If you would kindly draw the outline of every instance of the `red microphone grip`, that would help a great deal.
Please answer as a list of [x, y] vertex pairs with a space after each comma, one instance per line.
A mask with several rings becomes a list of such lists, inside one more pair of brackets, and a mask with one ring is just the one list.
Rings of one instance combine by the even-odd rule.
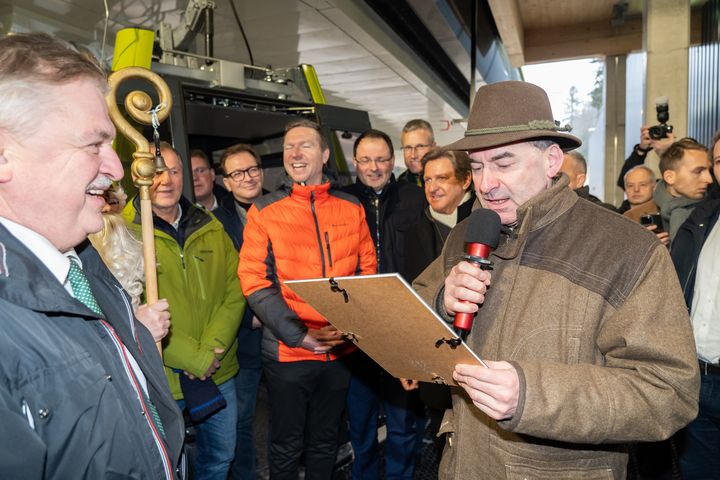
[[[455, 315], [453, 324], [456, 328], [468, 331], [471, 329], [474, 318], [475, 313], [456, 313]], [[465, 301], [460, 301], [463, 303], [469, 304], [473, 302]]]
[[[484, 260], [488, 258], [492, 250], [490, 246], [480, 243], [467, 243], [466, 248], [467, 255], [470, 257], [476, 257]], [[459, 312], [455, 314], [453, 323], [454, 327], [461, 330], [470, 331], [474, 320], [475, 313], [465, 313]], [[478, 263], [470, 262], [479, 269], [482, 266]], [[462, 303], [467, 304], [474, 303], [463, 299]]]
[[486, 260], [489, 256], [491, 251], [491, 246], [480, 243], [468, 243], [466, 248], [467, 252], [467, 255], [474, 257], [478, 257]]

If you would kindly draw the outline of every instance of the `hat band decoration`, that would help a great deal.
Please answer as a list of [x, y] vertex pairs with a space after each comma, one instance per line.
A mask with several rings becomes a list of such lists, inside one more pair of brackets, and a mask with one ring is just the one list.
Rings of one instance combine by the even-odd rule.
[[544, 120], [532, 120], [525, 124], [513, 125], [507, 126], [472, 129], [466, 130], [465, 137], [500, 133], [519, 132], [531, 130], [550, 130], [558, 132], [572, 132], [572, 127], [568, 124], [561, 126], [558, 121]]

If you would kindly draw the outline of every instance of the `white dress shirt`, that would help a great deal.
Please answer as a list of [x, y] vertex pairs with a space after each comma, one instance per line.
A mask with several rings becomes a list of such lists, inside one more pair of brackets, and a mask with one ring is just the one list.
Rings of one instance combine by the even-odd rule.
[[698, 355], [701, 360], [710, 363], [717, 364], [720, 359], [720, 221], [718, 221], [707, 238], [703, 246], [697, 262], [697, 270], [691, 309], [691, 316]]
[[53, 275], [65, 288], [73, 296], [72, 289], [67, 281], [70, 265], [68, 255], [72, 256], [78, 260], [78, 265], [83, 266], [73, 248], [66, 254], [61, 253], [51, 242], [41, 235], [34, 231], [24, 226], [0, 216], [0, 222], [11, 234], [31, 251], [38, 259], [42, 263], [48, 268]]

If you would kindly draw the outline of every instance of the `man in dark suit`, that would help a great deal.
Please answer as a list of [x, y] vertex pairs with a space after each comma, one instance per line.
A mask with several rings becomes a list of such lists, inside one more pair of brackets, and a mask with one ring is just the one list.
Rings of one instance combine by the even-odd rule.
[[[238, 405], [237, 438], [235, 457], [231, 469], [233, 478], [252, 480], [256, 478], [256, 450], [254, 442], [253, 421], [254, 423], [258, 387], [262, 374], [261, 350], [262, 324], [251, 309], [246, 308], [238, 334], [238, 347], [237, 354], [239, 369], [236, 379], [236, 388]], [[224, 176], [223, 183], [231, 194], [222, 198], [218, 207], [212, 211], [223, 225], [238, 251], [242, 245], [244, 227], [247, 221], [247, 212], [254, 201], [261, 197], [265, 192], [262, 187], [264, 180], [260, 157], [250, 144], [238, 144], [227, 148], [221, 156], [221, 169]]]
[[431, 263], [439, 256], [446, 239], [453, 227], [470, 215], [476, 197], [472, 188], [472, 178], [469, 159], [466, 153], [440, 149], [434, 149], [422, 158], [425, 195], [428, 205], [423, 214], [409, 229], [405, 238], [405, 260], [400, 273], [410, 283]]
[[[379, 479], [380, 453], [377, 440], [377, 421], [381, 404], [386, 417], [387, 437], [385, 444], [385, 468], [386, 478], [411, 480], [413, 476], [418, 437], [422, 437], [424, 421], [418, 421], [419, 399], [416, 392], [406, 392], [398, 380], [388, 374], [376, 362], [359, 350], [347, 359], [353, 373], [348, 394], [348, 411], [351, 441], [355, 456], [353, 467], [353, 479]], [[357, 181], [343, 190], [359, 198], [365, 211], [366, 219], [375, 247], [379, 273], [400, 272], [404, 263], [404, 246], [407, 229], [423, 214], [424, 202], [422, 191], [413, 185], [396, 181], [392, 172], [394, 161], [392, 142], [386, 133], [376, 130], [368, 130], [360, 135], [353, 146], [354, 162], [357, 174]]]
[[103, 229], [104, 192], [123, 175], [122, 166], [111, 145], [116, 131], [108, 116], [106, 103], [107, 79], [100, 65], [90, 56], [45, 34], [15, 34], [0, 41], [0, 332], [0, 352], [0, 416], [4, 427], [0, 442], [0, 478], [114, 478], [171, 479], [184, 477], [181, 456], [184, 429], [182, 418], [168, 388], [161, 362], [150, 332], [134, 319], [129, 297], [86, 240], [88, 234]]

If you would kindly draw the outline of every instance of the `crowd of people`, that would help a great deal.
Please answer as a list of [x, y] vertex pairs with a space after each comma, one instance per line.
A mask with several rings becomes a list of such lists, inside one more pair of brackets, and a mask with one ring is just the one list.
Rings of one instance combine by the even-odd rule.
[[[0, 478], [257, 479], [257, 452], [252, 428], [261, 380], [268, 391], [269, 476], [273, 479], [332, 479], [341, 438], [347, 434], [353, 452], [352, 479], [412, 479], [425, 434], [433, 434], [440, 478], [647, 478], [645, 444], [669, 444], [684, 479], [720, 478], [720, 431], [714, 387], [720, 380], [720, 258], [720, 132], [707, 147], [691, 138], [651, 139], [645, 126], [617, 181], [627, 197], [617, 208], [590, 195], [581, 141], [556, 124], [545, 91], [525, 82], [501, 82], [478, 89], [463, 139], [438, 147], [431, 124], [419, 118], [407, 122], [399, 138], [406, 168], [396, 179], [393, 139], [374, 128], [357, 136], [351, 154], [357, 181], [342, 187], [328, 178], [329, 144], [317, 123], [302, 118], [286, 124], [282, 146], [286, 180], [277, 191], [265, 191], [262, 158], [250, 144], [231, 145], [216, 159], [199, 149], [185, 157], [165, 141], [160, 149], [167, 168], [155, 174], [151, 188], [159, 301], [148, 304], [145, 297], [138, 197], [128, 198], [118, 183], [124, 172], [111, 143], [116, 134], [105, 105], [106, 76], [93, 57], [45, 34], [20, 34], [0, 40], [0, 338], [0, 416]], [[474, 313], [476, 322], [466, 341], [488, 366], [456, 365], [453, 387], [394, 378], [286, 285], [284, 281], [397, 272], [450, 324], [457, 313]], [[497, 212], [502, 226], [491, 270], [477, 268], [464, 257], [468, 218], [477, 207]], [[381, 417], [388, 432], [382, 450], [377, 443]], [[188, 460], [186, 426], [194, 428], [192, 455]], [[195, 199], [183, 197], [183, 185], [192, 182]]]

